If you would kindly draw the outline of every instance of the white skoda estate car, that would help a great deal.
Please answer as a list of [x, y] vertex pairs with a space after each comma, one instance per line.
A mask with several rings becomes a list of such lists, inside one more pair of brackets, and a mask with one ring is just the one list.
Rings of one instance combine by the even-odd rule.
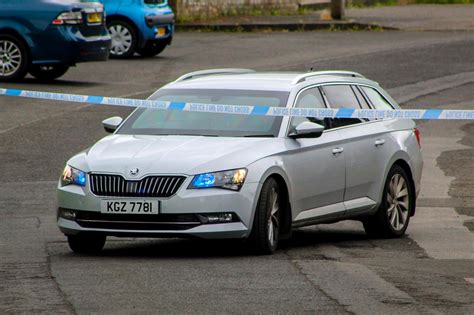
[[[383, 237], [399, 237], [404, 234], [415, 209], [423, 165], [419, 133], [412, 120], [403, 119], [306, 118], [276, 117], [260, 115], [237, 115], [138, 108], [128, 118], [112, 117], [103, 122], [106, 131], [112, 133], [69, 160], [58, 184], [58, 224], [73, 251], [87, 253], [101, 251], [108, 236], [123, 237], [185, 237], [243, 239], [258, 253], [274, 253], [279, 240], [290, 237], [292, 230], [299, 227], [350, 219], [362, 221], [367, 234]], [[187, 103], [245, 105], [278, 107], [289, 108], [399, 109], [397, 103], [376, 83], [355, 72], [335, 71], [300, 73], [260, 73], [244, 69], [219, 69], [190, 73], [156, 91], [149, 99]]]

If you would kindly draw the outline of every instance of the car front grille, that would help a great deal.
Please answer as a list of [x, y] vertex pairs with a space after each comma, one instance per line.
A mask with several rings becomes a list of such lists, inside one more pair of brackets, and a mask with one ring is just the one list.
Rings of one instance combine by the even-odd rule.
[[76, 211], [76, 221], [80, 226], [88, 228], [123, 230], [187, 230], [202, 224], [197, 215], [191, 214], [170, 214], [142, 215], [134, 214], [130, 215], [124, 214], [104, 214], [96, 212], [84, 211]]
[[185, 180], [185, 176], [149, 176], [137, 181], [124, 179], [122, 176], [118, 175], [94, 174], [90, 174], [90, 185], [92, 193], [98, 196], [123, 197], [169, 197], [175, 194], [181, 186]]

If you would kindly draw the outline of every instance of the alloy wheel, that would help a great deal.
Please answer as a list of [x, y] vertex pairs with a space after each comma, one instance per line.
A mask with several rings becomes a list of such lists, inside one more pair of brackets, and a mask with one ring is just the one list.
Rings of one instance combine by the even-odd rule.
[[279, 220], [278, 216], [279, 214], [279, 198], [278, 193], [275, 187], [273, 187], [271, 191], [270, 204], [271, 202], [271, 209], [269, 217], [267, 222], [268, 234], [267, 233], [269, 244], [273, 247], [278, 240]]
[[398, 231], [402, 230], [405, 226], [409, 213], [410, 206], [409, 203], [409, 189], [406, 180], [399, 174], [394, 174], [390, 181], [389, 188], [387, 194], [387, 212], [390, 224], [394, 230]]
[[17, 72], [20, 68], [22, 63], [22, 55], [20, 49], [17, 44], [11, 41], [7, 40], [0, 40], [0, 77], [3, 76], [3, 77], [10, 76]]
[[116, 24], [109, 27], [109, 30], [112, 40], [111, 54], [119, 56], [126, 54], [130, 49], [132, 45], [132, 35], [129, 29], [119, 24]]

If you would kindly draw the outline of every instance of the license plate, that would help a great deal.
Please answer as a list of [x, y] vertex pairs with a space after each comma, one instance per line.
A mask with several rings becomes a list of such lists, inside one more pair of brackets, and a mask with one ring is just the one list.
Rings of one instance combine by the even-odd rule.
[[116, 214], [158, 214], [160, 210], [160, 205], [159, 201], [151, 200], [153, 201], [147, 200], [101, 200], [101, 213]]
[[89, 13], [87, 16], [87, 22], [91, 24], [101, 23], [102, 21], [102, 14], [100, 13]]

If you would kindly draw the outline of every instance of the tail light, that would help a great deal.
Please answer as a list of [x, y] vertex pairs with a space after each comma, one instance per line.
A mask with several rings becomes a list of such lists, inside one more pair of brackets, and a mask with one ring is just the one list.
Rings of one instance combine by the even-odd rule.
[[414, 128], [414, 133], [419, 146], [421, 149], [421, 136], [420, 132], [418, 128]]
[[68, 12], [64, 12], [62, 13], [55, 19], [52, 22], [53, 25], [73, 25], [82, 24], [83, 20], [82, 19], [82, 12], [80, 11], [72, 11]]

